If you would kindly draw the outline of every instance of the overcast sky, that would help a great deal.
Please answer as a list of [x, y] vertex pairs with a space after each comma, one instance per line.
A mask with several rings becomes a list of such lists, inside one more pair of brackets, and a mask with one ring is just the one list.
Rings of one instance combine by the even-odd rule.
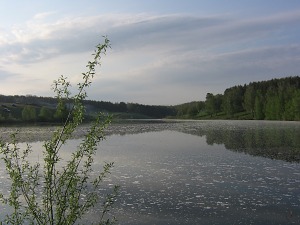
[[300, 75], [300, 0], [147, 0], [64, 0], [34, 1], [0, 0], [0, 94], [11, 95], [22, 95], [31, 94], [39, 96], [54, 96], [50, 85], [62, 74], [68, 77], [75, 87], [79, 81], [82, 73], [86, 71], [85, 65], [91, 58], [95, 45], [102, 42], [104, 34], [110, 39], [112, 47], [104, 58], [91, 88], [88, 93], [90, 99], [117, 102], [131, 102], [158, 105], [172, 105], [192, 101], [205, 100], [206, 93], [223, 93], [226, 88], [236, 85], [275, 78]]

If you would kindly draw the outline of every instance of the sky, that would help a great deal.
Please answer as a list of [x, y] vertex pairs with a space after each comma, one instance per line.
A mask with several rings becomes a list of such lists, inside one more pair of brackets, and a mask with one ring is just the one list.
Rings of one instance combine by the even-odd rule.
[[11, 0], [0, 0], [0, 95], [21, 95], [54, 96], [51, 86], [60, 75], [66, 76], [73, 85], [72, 91], [75, 95], [76, 84], [81, 81], [81, 74], [86, 71], [86, 66], [97, 44], [103, 43], [103, 36], [107, 36], [111, 43], [111, 48], [107, 52], [88, 92], [88, 98], [92, 100], [160, 105], [174, 105], [194, 101], [204, 101], [207, 93], [222, 94], [228, 87], [277, 78], [300, 75], [300, 0], [148, 0], [51, 0], [46, 1], [30, 0], [23, 1]]

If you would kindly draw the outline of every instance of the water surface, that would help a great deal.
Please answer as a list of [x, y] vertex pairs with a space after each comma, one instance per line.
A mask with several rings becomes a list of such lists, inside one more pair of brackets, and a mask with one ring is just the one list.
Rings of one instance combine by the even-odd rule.
[[[107, 131], [107, 139], [100, 144], [94, 167], [96, 171], [100, 169], [104, 161], [115, 161], [115, 166], [110, 177], [104, 187], [111, 187], [113, 183], [121, 185], [121, 191], [113, 212], [119, 220], [119, 224], [251, 224], [300, 224], [300, 124], [296, 122], [220, 121], [190, 121], [184, 122], [135, 123], [131, 124], [113, 125]], [[46, 127], [38, 129], [38, 136], [34, 128], [26, 128], [20, 130], [20, 141], [24, 140], [31, 141], [33, 146], [39, 154], [35, 155], [35, 160], [42, 158], [41, 149], [42, 141], [48, 138], [48, 134], [53, 128]], [[80, 138], [86, 131], [86, 127], [81, 127], [74, 136], [73, 140], [69, 142], [64, 154], [68, 155], [73, 147], [80, 143]], [[1, 128], [6, 136], [11, 132], [8, 128]], [[5, 179], [2, 167], [1, 172], [1, 180]], [[92, 211], [90, 219], [95, 218]], [[26, 129], [30, 129], [31, 133], [26, 133]]]

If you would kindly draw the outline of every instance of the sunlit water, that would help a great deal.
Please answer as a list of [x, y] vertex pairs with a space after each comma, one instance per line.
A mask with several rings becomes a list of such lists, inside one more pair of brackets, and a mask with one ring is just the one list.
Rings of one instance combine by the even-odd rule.
[[[109, 179], [105, 181], [104, 187], [111, 187], [113, 183], [121, 186], [120, 195], [112, 212], [118, 219], [120, 224], [246, 224], [300, 224], [300, 123], [269, 122], [211, 121], [198, 122], [193, 121], [177, 123], [150, 123], [123, 125], [112, 125], [108, 131], [109, 136], [100, 144], [94, 167], [96, 172], [101, 169], [103, 162], [116, 162]], [[20, 134], [26, 136], [26, 140], [33, 141], [32, 146], [40, 154], [35, 154], [33, 161], [42, 160], [41, 146], [43, 142], [38, 141], [44, 131], [46, 137], [52, 128], [39, 128], [39, 138], [35, 137], [33, 127], [33, 136], [27, 135], [24, 127]], [[80, 143], [80, 138], [70, 141], [64, 155], [68, 155], [73, 147]], [[1, 177], [0, 184], [3, 191], [7, 190], [4, 170], [1, 166]], [[89, 220], [94, 221], [98, 212], [92, 211]], [[86, 128], [82, 127], [75, 138], [79, 138]]]

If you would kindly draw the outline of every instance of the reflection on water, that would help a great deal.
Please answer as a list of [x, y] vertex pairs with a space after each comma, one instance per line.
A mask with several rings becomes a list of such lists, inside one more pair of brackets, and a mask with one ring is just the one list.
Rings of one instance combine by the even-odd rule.
[[[112, 125], [108, 131], [107, 140], [100, 144], [95, 166], [95, 170], [101, 167], [102, 161], [114, 161], [116, 166], [112, 172], [112, 176], [106, 182], [109, 186], [113, 184], [121, 184], [121, 194], [115, 206], [115, 211], [119, 220], [120, 224], [242, 224], [300, 224], [300, 171], [299, 156], [299, 145], [300, 123], [259, 122], [251, 121], [242, 123], [237, 121], [195, 121], [181, 123], [152, 123], [121, 125]], [[68, 150], [78, 144], [80, 140], [71, 140]], [[42, 143], [33, 143], [35, 149], [39, 149]], [[3, 168], [0, 181], [3, 189]], [[84, 126], [77, 134], [84, 133]], [[253, 157], [251, 155], [268, 157]], [[69, 154], [67, 148], [65, 154]], [[243, 152], [248, 154], [239, 154]]]
[[[257, 121], [169, 121], [152, 120], [125, 124], [114, 124], [109, 127], [106, 132], [107, 135], [117, 134], [122, 135], [144, 133], [157, 131], [170, 130], [186, 133], [198, 136], [205, 136], [208, 145], [219, 144], [223, 144], [229, 150], [246, 153], [255, 156], [259, 156], [283, 160], [290, 162], [300, 162], [300, 122]], [[10, 135], [15, 132], [18, 132], [18, 140], [21, 142], [31, 142], [44, 141], [50, 138], [51, 133], [58, 128], [53, 126], [49, 127], [44, 127], [35, 126], [31, 127], [20, 127], [16, 128], [8, 127], [0, 127], [0, 139], [8, 140]], [[80, 139], [88, 130], [88, 126], [81, 126], [74, 134], [73, 139]]]
[[222, 123], [216, 124], [218, 122], [212, 122], [213, 126], [201, 126], [198, 128], [194, 124], [194, 131], [188, 130], [187, 132], [192, 134], [201, 136], [206, 135], [206, 140], [208, 145], [219, 144], [225, 144], [226, 149], [239, 152], [243, 152], [255, 156], [259, 156], [283, 160], [291, 162], [300, 162], [300, 122], [272, 122], [250, 121], [243, 122], [235, 121], [223, 121]]

